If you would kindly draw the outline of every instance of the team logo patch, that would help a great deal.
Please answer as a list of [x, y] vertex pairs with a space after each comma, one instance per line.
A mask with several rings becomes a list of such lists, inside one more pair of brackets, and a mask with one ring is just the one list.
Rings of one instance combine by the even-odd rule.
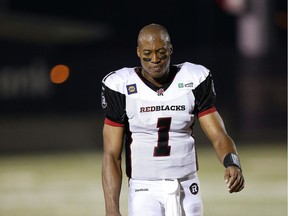
[[128, 95], [137, 93], [137, 89], [136, 84], [130, 84], [132, 85], [128, 85], [126, 86], [128, 94]]
[[199, 187], [197, 183], [193, 183], [189, 188], [190, 192], [194, 195], [196, 195], [198, 192], [199, 191]]
[[214, 81], [212, 79], [211, 85], [212, 91], [214, 95], [216, 95], [215, 86], [214, 85]]
[[107, 107], [107, 102], [103, 92], [101, 94], [101, 104], [103, 109]]

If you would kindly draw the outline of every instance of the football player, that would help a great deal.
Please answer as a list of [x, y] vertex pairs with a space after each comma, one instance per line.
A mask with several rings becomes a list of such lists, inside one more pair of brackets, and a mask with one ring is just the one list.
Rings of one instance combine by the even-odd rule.
[[227, 133], [222, 119], [215, 106], [216, 95], [212, 76], [210, 71], [203, 66], [188, 62], [172, 65], [170, 61], [173, 49], [168, 32], [164, 27], [158, 24], [151, 24], [142, 28], [138, 36], [137, 54], [141, 63], [141, 67], [125, 68], [107, 74], [102, 80], [102, 106], [105, 112], [105, 120], [103, 130], [104, 151], [103, 156], [102, 178], [106, 209], [106, 216], [120, 216], [119, 200], [122, 178], [121, 159], [122, 147], [125, 143], [126, 155], [126, 173], [129, 179], [129, 206], [128, 211], [130, 216], [167, 216], [171, 215], [202, 216], [203, 212], [200, 183], [197, 175], [198, 167], [193, 130], [194, 123], [197, 118], [203, 130], [213, 145], [219, 160], [225, 167], [224, 178], [230, 193], [241, 191], [244, 187], [244, 180], [236, 147], [232, 139]]

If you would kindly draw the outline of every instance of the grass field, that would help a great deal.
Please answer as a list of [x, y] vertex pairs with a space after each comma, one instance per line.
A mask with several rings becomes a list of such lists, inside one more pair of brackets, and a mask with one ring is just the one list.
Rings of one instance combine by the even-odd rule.
[[[0, 216], [104, 216], [104, 203], [100, 176], [101, 168], [101, 152], [92, 151], [90, 152], [50, 153], [7, 155], [1, 155], [0, 160]], [[204, 204], [205, 216], [287, 216], [287, 156], [286, 143], [280, 145], [270, 145], [250, 147], [237, 145], [240, 153], [247, 187], [239, 194], [229, 194], [223, 181], [223, 168], [218, 162], [212, 148], [199, 148], [200, 169], [199, 173], [202, 189], [202, 196]], [[127, 215], [127, 182], [124, 178], [121, 200], [123, 216]]]

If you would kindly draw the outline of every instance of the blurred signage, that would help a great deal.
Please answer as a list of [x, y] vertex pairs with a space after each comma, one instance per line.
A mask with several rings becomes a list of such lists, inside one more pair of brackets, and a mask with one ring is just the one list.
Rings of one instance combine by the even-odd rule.
[[0, 99], [24, 99], [43, 98], [47, 98], [52, 96], [53, 90], [52, 86], [49, 79], [49, 67], [45, 64], [44, 60], [38, 59], [37, 60], [33, 59], [30, 64], [19, 66], [12, 65], [4, 66], [0, 69]]

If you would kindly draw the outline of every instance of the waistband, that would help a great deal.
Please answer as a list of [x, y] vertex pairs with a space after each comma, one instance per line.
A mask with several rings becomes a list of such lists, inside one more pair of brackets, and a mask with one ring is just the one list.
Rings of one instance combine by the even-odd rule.
[[137, 179], [131, 178], [128, 180], [133, 179], [131, 180], [148, 181], [172, 181], [176, 179], [180, 182], [181, 182], [193, 179], [193, 178], [197, 177], [197, 172], [193, 172], [195, 173], [192, 173], [188, 175], [181, 178], [172, 178], [156, 179], [151, 180], [147, 179]]

